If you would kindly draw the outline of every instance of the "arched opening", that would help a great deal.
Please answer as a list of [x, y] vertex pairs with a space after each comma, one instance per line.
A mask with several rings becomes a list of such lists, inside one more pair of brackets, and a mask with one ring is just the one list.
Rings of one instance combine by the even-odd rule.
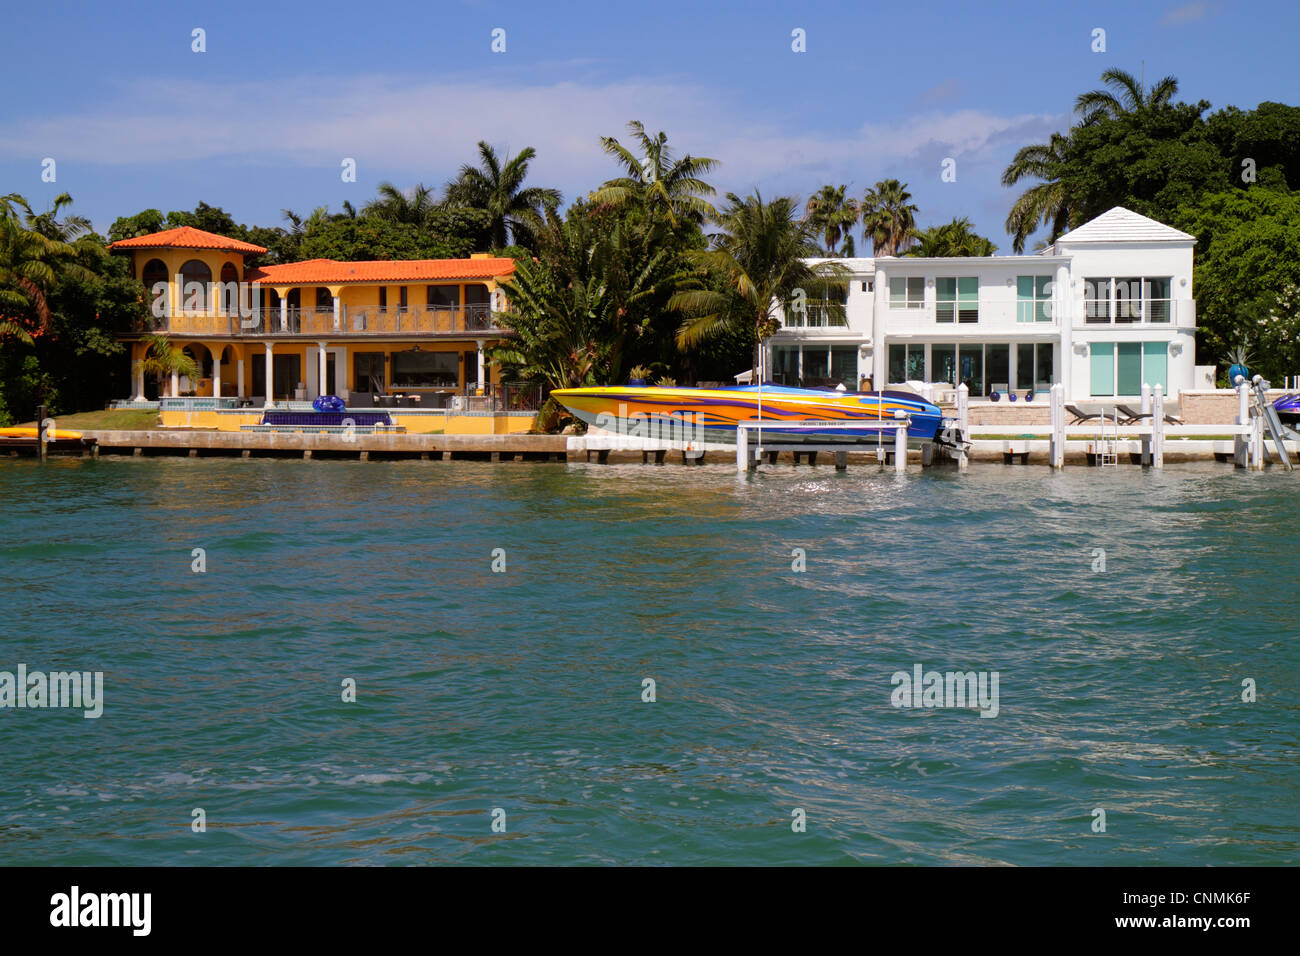
[[180, 270], [182, 281], [182, 307], [187, 311], [206, 311], [209, 303], [209, 287], [212, 280], [211, 268], [201, 260], [193, 259], [184, 263]]
[[[145, 264], [141, 274], [141, 280], [146, 290], [147, 300], [150, 304], [151, 314], [159, 318], [163, 317], [167, 314], [166, 305], [166, 290], [165, 285], [168, 281], [168, 269], [162, 260], [155, 258], [150, 260]], [[164, 285], [155, 292], [155, 286]]]
[[231, 261], [222, 265], [220, 281], [221, 285], [220, 298], [222, 305], [222, 310], [225, 315], [236, 315], [239, 307], [239, 273], [237, 268]]

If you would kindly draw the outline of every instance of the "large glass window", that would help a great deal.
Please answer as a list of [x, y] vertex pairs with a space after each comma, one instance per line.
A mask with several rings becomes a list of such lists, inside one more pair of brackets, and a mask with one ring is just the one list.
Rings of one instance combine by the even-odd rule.
[[315, 305], [318, 310], [332, 310], [333, 306], [333, 297], [327, 287], [319, 286], [316, 289], [316, 301]]
[[1168, 393], [1168, 381], [1167, 374], [1168, 356], [1166, 342], [1145, 342], [1143, 346], [1143, 381], [1153, 388], [1159, 384], [1167, 396]]
[[1143, 280], [1139, 277], [1116, 278], [1114, 285], [1115, 289], [1115, 313], [1114, 317], [1116, 322], [1128, 323], [1141, 321], [1143, 316]]
[[960, 384], [965, 384], [972, 395], [981, 395], [985, 394], [984, 385], [983, 362], [983, 345], [959, 345], [958, 358]]
[[428, 285], [426, 289], [426, 306], [433, 308], [453, 308], [460, 306], [460, 287], [456, 285]]
[[990, 344], [985, 347], [985, 357], [987, 389], [990, 393], [995, 390], [1004, 393], [1010, 386], [1010, 344]]
[[973, 323], [978, 321], [978, 277], [938, 277], [936, 281], [936, 322], [954, 322], [954, 316], [959, 323]]
[[[166, 265], [159, 259], [154, 258], [148, 261], [143, 268], [141, 278], [150, 298], [151, 308], [155, 306], [158, 299], [167, 294], [165, 290], [160, 290], [155, 297], [154, 292], [154, 286], [160, 283], [167, 283], [169, 279]], [[173, 311], [180, 311], [173, 307]], [[161, 312], [161, 306], [157, 310]]]
[[1090, 345], [1091, 395], [1110, 397], [1116, 396], [1125, 397], [1140, 395], [1143, 383], [1153, 387], [1158, 384], [1167, 391], [1167, 344], [1163, 342], [1094, 343]]
[[1017, 276], [1017, 321], [1025, 323], [1032, 322], [1048, 322], [1052, 320], [1052, 290], [1053, 280], [1049, 274], [1039, 276]]
[[900, 383], [906, 380], [906, 346], [901, 344], [890, 344], [888, 358], [888, 383]]
[[1117, 343], [1117, 369], [1116, 374], [1117, 394], [1122, 395], [1137, 395], [1141, 393], [1142, 375], [1142, 343], [1132, 342]]
[[457, 354], [453, 352], [408, 351], [394, 353], [392, 357], [393, 369], [392, 386], [415, 387], [454, 387], [458, 385], [458, 367]]
[[381, 352], [354, 352], [353, 357], [354, 364], [353, 391], [378, 394], [385, 392], [385, 354]]
[[1107, 278], [1086, 278], [1085, 283], [1085, 321], [1091, 323], [1104, 322], [1108, 323], [1110, 319], [1110, 308], [1111, 280]]
[[924, 307], [924, 277], [890, 277], [889, 282], [889, 305], [890, 309], [920, 308]]
[[1146, 299], [1147, 311], [1146, 318], [1148, 322], [1168, 323], [1170, 319], [1172, 277], [1146, 278]]
[[838, 383], [844, 384], [847, 389], [854, 390], [857, 386], [857, 346], [831, 346], [831, 370], [830, 377]]
[[830, 377], [829, 357], [825, 348], [805, 347], [803, 354], [803, 382], [813, 385], [822, 384]]
[[1044, 390], [1057, 380], [1054, 365], [1055, 346], [1051, 343], [1037, 343], [1036, 348], [1036, 359], [1035, 390], [1040, 391]]
[[777, 345], [772, 347], [771, 354], [771, 367], [769, 374], [772, 380], [778, 384], [791, 385], [798, 385], [799, 346], [783, 346]]
[[946, 382], [955, 386], [957, 382], [956, 375], [956, 346], [952, 344], [936, 344], [931, 346], [931, 380], [937, 382]]
[[180, 271], [182, 279], [182, 302], [184, 311], [206, 311], [208, 303], [209, 286], [212, 280], [212, 273], [210, 267], [200, 260], [192, 259], [183, 264]]

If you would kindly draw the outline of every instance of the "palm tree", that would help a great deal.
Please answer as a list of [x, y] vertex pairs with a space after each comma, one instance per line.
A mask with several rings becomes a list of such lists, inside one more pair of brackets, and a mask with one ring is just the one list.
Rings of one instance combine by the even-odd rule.
[[1053, 132], [1047, 144], [1035, 144], [1021, 148], [1003, 173], [1001, 179], [1003, 186], [1012, 186], [1026, 178], [1032, 177], [1042, 181], [1027, 189], [1014, 203], [1006, 219], [1005, 229], [1013, 238], [1013, 248], [1016, 254], [1023, 253], [1027, 238], [1042, 225], [1051, 227], [1049, 243], [1077, 224], [1081, 211], [1063, 178], [1067, 165], [1067, 152], [1071, 142], [1068, 135]]
[[847, 187], [843, 185], [836, 187], [825, 185], [807, 201], [805, 208], [805, 219], [824, 236], [827, 255], [835, 257], [841, 238], [845, 244], [844, 253], [845, 257], [853, 257], [855, 250], [854, 241], [851, 231], [858, 220], [861, 212], [858, 203], [851, 198], [846, 198]]
[[919, 257], [979, 257], [992, 256], [997, 248], [990, 240], [977, 234], [968, 218], [962, 217], [918, 233], [916, 245], [905, 255]]
[[196, 361], [181, 349], [172, 344], [164, 334], [150, 334], [145, 337], [146, 348], [144, 357], [138, 364], [145, 375], [155, 376], [158, 382], [160, 395], [163, 391], [163, 381], [174, 373], [178, 376], [188, 377], [193, 381], [199, 377], [200, 370]]
[[908, 248], [915, 235], [915, 215], [918, 206], [910, 203], [912, 197], [906, 186], [896, 179], [888, 179], [877, 183], [866, 194], [861, 205], [861, 216], [865, 235], [872, 239], [874, 255], [897, 256]]
[[21, 196], [5, 197], [5, 214], [0, 215], [0, 313], [13, 317], [34, 311], [39, 332], [48, 331], [52, 322], [47, 292], [53, 286], [58, 271], [67, 268], [76, 251], [71, 244], [48, 236], [36, 230], [24, 228], [17, 217], [15, 206], [26, 210], [31, 217], [30, 207]]
[[1178, 81], [1173, 75], [1166, 76], [1145, 90], [1140, 80], [1127, 71], [1110, 67], [1101, 74], [1101, 81], [1115, 92], [1099, 89], [1080, 94], [1076, 100], [1075, 108], [1082, 118], [1082, 125], [1090, 125], [1103, 117], [1117, 118], [1124, 114], [1167, 105], [1178, 90]]
[[797, 200], [785, 196], [765, 203], [758, 192], [744, 200], [733, 193], [727, 193], [728, 207], [711, 217], [724, 231], [714, 236], [711, 250], [692, 252], [689, 256], [717, 280], [713, 288], [680, 292], [669, 301], [669, 307], [687, 314], [676, 335], [679, 348], [686, 349], [724, 331], [740, 329], [752, 336], [754, 348], [753, 374], [757, 375], [761, 343], [780, 326], [776, 315], [784, 303], [798, 298], [801, 290], [807, 298], [819, 298], [821, 291], [837, 285], [835, 279], [846, 271], [836, 263], [823, 263], [813, 268], [804, 261], [821, 253], [809, 224], [796, 218]]
[[363, 210], [363, 215], [371, 216], [391, 222], [409, 224], [422, 228], [427, 225], [438, 204], [433, 190], [418, 182], [409, 193], [402, 191], [390, 182], [385, 181], [379, 184], [377, 198], [367, 203]]
[[713, 196], [717, 191], [701, 177], [719, 167], [719, 162], [711, 158], [686, 155], [678, 159], [669, 145], [666, 132], [649, 135], [640, 121], [630, 121], [627, 126], [634, 140], [635, 152], [612, 137], [601, 137], [602, 148], [624, 169], [626, 175], [606, 182], [592, 194], [592, 201], [617, 205], [639, 198], [648, 208], [663, 210], [674, 227], [680, 221], [701, 223], [713, 213], [713, 208], [704, 197]]
[[557, 189], [539, 187], [523, 187], [529, 164], [536, 154], [530, 146], [503, 163], [491, 145], [481, 140], [478, 144], [479, 165], [462, 164], [458, 177], [446, 186], [447, 203], [486, 211], [490, 217], [490, 239], [496, 249], [508, 246], [508, 239], [518, 246], [531, 243], [531, 221], [543, 215], [545, 210], [559, 206], [561, 195]]
[[26, 221], [27, 227], [52, 240], [67, 243], [71, 243], [92, 232], [91, 222], [85, 217], [70, 215], [59, 221], [58, 214], [63, 207], [71, 205], [73, 201], [69, 193], [65, 192], [55, 198], [51, 208], [43, 213], [36, 214], [29, 207], [26, 211]]

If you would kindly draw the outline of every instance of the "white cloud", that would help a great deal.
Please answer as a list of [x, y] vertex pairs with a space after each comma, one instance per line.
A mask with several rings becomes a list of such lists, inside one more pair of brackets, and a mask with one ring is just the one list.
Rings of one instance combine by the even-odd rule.
[[1197, 0], [1197, 2], [1191, 2], [1170, 9], [1161, 18], [1161, 24], [1168, 26], [1196, 22], [1206, 18], [1212, 11], [1211, 5], [1205, 0]]
[[636, 79], [614, 84], [485, 85], [481, 82], [412, 82], [379, 76], [347, 79], [308, 76], [272, 84], [206, 84], [191, 80], [138, 82], [120, 89], [98, 110], [17, 121], [0, 132], [0, 154], [52, 156], [62, 161], [137, 167], [216, 161], [244, 163], [258, 167], [337, 167], [344, 156], [356, 158], [361, 171], [383, 169], [403, 186], [418, 180], [438, 186], [474, 155], [480, 138], [512, 153], [528, 145], [538, 150], [529, 181], [560, 186], [568, 199], [614, 174], [615, 167], [599, 148], [600, 135], [623, 136], [628, 119], [642, 119], [649, 129], [667, 129], [672, 144], [724, 161], [714, 180], [723, 189], [747, 192], [757, 183], [807, 191], [826, 181], [855, 182], [859, 189], [899, 167], [934, 170], [947, 155], [967, 162], [1005, 161], [1016, 147], [1043, 139], [1063, 122], [1063, 117], [1038, 114], [1003, 116], [980, 110], [930, 111], [897, 119], [844, 124], [843, 129], [810, 129], [794, 120], [758, 120], [722, 93], [685, 83]]

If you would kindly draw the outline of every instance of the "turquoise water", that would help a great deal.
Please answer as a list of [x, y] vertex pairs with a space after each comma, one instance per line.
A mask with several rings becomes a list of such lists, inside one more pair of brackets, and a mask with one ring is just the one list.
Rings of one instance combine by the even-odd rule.
[[[783, 466], [746, 478], [729, 467], [107, 459], [0, 463], [0, 567], [10, 588], [0, 629], [0, 668], [103, 670], [105, 712], [0, 709], [0, 863], [101, 864], [745, 863], [1282, 864], [1300, 859], [1300, 654], [1293, 597], [1300, 572], [1297, 477], [1202, 466], [1151, 472], [975, 466], [967, 475]], [[891, 674], [923, 669], [999, 672], [999, 713], [893, 707]], [[192, 572], [192, 548], [206, 549], [206, 573]], [[357, 681], [357, 703], [341, 701], [343, 679]], [[1240, 701], [1245, 678], [1257, 681], [1258, 701]], [[193, 809], [206, 812], [207, 832], [191, 832]], [[792, 572], [793, 549], [806, 550], [806, 572]], [[1092, 833], [1095, 808], [1106, 810], [1106, 833]], [[792, 832], [793, 810], [806, 812], [807, 832]], [[505, 811], [505, 833], [492, 832], [494, 807]], [[644, 678], [655, 680], [656, 701], [642, 701]], [[505, 549], [505, 573], [491, 571], [496, 548]], [[1096, 548], [1105, 549], [1106, 572], [1093, 572]]]

